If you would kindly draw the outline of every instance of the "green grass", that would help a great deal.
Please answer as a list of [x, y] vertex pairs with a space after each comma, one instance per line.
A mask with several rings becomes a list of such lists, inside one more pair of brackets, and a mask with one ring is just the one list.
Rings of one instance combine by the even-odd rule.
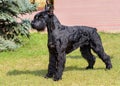
[[26, 45], [14, 51], [8, 52], [1, 52], [0, 55], [0, 86], [120, 86], [120, 34], [118, 33], [100, 33], [102, 39], [103, 45], [107, 54], [109, 54], [111, 57], [112, 62], [113, 66], [112, 70], [105, 70], [105, 66], [103, 62], [97, 57], [94, 69], [92, 70], [85, 70], [86, 65], [87, 67], [87, 62], [82, 58], [80, 53], [78, 49], [72, 53], [68, 55], [67, 56], [66, 68], [65, 69], [62, 80], [58, 82], [55, 82], [51, 79], [45, 79], [44, 77], [47, 72], [48, 60], [49, 60], [48, 56], [47, 43], [47, 34], [33, 33], [31, 36], [30, 40], [26, 40]]

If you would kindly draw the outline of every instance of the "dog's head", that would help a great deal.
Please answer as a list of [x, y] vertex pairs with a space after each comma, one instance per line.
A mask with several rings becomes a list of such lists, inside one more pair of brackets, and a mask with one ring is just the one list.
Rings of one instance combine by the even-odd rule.
[[53, 15], [53, 7], [48, 5], [45, 7], [45, 10], [36, 14], [34, 17], [34, 18], [31, 22], [31, 24], [32, 28], [37, 30], [38, 31], [43, 31], [45, 28], [48, 21]]
[[31, 24], [32, 28], [38, 30], [36, 31], [41, 31], [45, 29], [46, 25], [46, 21], [48, 17], [47, 13], [45, 12], [47, 11], [42, 11], [44, 12], [41, 12], [35, 15], [33, 21], [32, 19]]

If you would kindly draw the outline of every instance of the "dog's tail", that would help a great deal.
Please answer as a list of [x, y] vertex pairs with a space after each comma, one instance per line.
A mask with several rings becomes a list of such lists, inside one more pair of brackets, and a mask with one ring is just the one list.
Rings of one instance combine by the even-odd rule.
[[93, 39], [94, 41], [94, 39], [98, 40], [98, 38], [101, 42], [101, 38], [97, 31], [97, 28], [93, 28], [92, 32], [91, 33], [91, 39]]

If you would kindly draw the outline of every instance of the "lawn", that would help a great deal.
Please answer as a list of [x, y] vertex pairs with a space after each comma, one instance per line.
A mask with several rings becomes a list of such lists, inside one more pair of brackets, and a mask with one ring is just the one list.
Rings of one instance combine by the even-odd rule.
[[63, 79], [61, 81], [55, 82], [51, 79], [45, 79], [44, 77], [47, 72], [48, 60], [50, 59], [48, 59], [47, 40], [47, 34], [36, 33], [32, 33], [31, 36], [30, 40], [26, 40], [25, 45], [18, 49], [17, 50], [8, 52], [8, 51], [0, 53], [0, 86], [120, 86], [120, 33], [99, 33], [101, 36], [104, 48], [105, 48], [106, 53], [110, 55], [112, 60], [113, 68], [110, 70], [105, 70], [105, 66], [103, 62], [95, 55], [97, 58], [96, 57], [96, 62], [93, 70], [85, 70], [85, 68], [87, 65], [87, 63], [85, 59], [81, 57], [81, 55], [78, 49], [67, 56], [67, 58], [66, 67], [63, 75]]

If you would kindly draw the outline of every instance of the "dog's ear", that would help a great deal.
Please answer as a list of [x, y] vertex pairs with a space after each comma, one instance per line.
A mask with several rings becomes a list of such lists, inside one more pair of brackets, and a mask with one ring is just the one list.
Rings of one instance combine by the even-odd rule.
[[54, 9], [54, 0], [46, 0], [45, 11], [47, 11], [49, 15], [53, 15]]

